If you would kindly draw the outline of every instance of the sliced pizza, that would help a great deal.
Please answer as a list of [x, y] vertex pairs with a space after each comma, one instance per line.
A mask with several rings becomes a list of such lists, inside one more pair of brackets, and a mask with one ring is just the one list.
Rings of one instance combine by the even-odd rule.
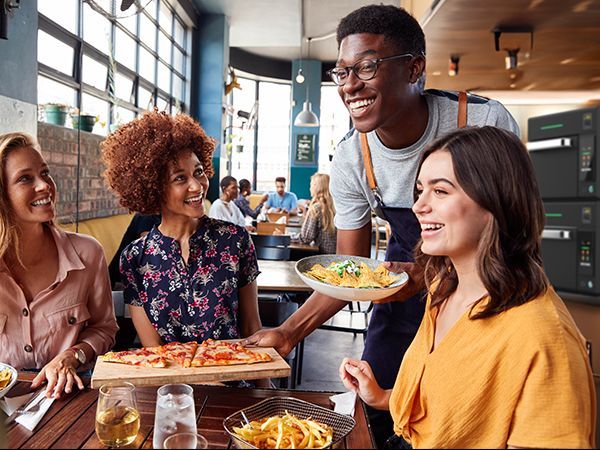
[[256, 352], [248, 349], [236, 342], [217, 341], [210, 339], [199, 345], [193, 360], [192, 361], [192, 367], [216, 366], [225, 365], [248, 364], [271, 361], [271, 356], [267, 353]]
[[190, 367], [198, 345], [197, 341], [187, 342], [188, 343], [173, 342], [163, 345], [158, 348], [159, 353], [166, 357], [167, 359], [171, 359], [177, 362], [182, 367], [186, 368]]
[[128, 350], [116, 352], [110, 352], [99, 356], [100, 359], [106, 362], [120, 363], [134, 366], [147, 367], [163, 368], [167, 366], [165, 357], [158, 353], [155, 348], [141, 348], [139, 349]]

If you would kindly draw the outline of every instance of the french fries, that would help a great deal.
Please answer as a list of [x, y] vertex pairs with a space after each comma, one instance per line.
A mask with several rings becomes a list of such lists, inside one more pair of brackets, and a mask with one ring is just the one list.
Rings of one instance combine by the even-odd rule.
[[315, 421], [310, 418], [306, 419], [300, 419], [286, 411], [286, 414], [282, 416], [273, 416], [264, 418], [258, 421], [253, 421], [240, 427], [232, 427], [237, 437], [253, 445], [258, 448], [273, 449], [301, 449], [308, 448], [312, 449], [328, 447], [331, 444], [333, 436], [333, 430], [329, 426]]
[[0, 371], [0, 390], [5, 388], [10, 382], [12, 377], [12, 373], [10, 369], [6, 368]]

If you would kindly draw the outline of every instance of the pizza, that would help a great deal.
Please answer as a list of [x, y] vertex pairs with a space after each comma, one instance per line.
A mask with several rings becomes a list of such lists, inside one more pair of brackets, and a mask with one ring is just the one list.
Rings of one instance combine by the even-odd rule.
[[115, 352], [110, 352], [99, 356], [100, 359], [106, 362], [120, 363], [134, 366], [147, 367], [154, 367], [163, 368], [167, 366], [165, 357], [158, 352], [156, 347], [154, 348], [144, 348]]
[[197, 342], [193, 341], [185, 343], [173, 342], [158, 347], [159, 353], [169, 359], [176, 361], [180, 366], [185, 368], [190, 367], [198, 346]]
[[248, 349], [236, 342], [218, 341], [208, 339], [199, 345], [195, 355], [192, 361], [192, 367], [217, 366], [224, 365], [247, 364], [271, 361], [271, 356], [266, 353], [256, 352]]

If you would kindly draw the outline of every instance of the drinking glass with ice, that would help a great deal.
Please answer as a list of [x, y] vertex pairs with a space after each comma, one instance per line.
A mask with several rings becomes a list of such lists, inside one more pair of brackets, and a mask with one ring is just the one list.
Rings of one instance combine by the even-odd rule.
[[189, 385], [183, 384], [168, 384], [160, 387], [157, 392], [157, 397], [154, 428], [153, 445], [154, 449], [160, 449], [164, 448], [164, 442], [166, 438], [176, 433], [187, 432], [197, 433], [195, 407], [193, 394], [193, 390]]

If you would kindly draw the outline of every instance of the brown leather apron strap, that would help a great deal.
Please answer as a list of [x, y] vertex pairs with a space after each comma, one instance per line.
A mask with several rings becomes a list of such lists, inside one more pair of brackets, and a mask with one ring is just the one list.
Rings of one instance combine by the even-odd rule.
[[368, 142], [366, 133], [360, 133], [361, 149], [367, 178], [369, 187], [372, 191], [377, 189], [377, 185], [376, 180], [374, 174], [372, 161], [371, 157], [370, 148]]
[[458, 128], [464, 128], [467, 124], [467, 95], [466, 91], [460, 91], [458, 95], [458, 111], [457, 124]]

